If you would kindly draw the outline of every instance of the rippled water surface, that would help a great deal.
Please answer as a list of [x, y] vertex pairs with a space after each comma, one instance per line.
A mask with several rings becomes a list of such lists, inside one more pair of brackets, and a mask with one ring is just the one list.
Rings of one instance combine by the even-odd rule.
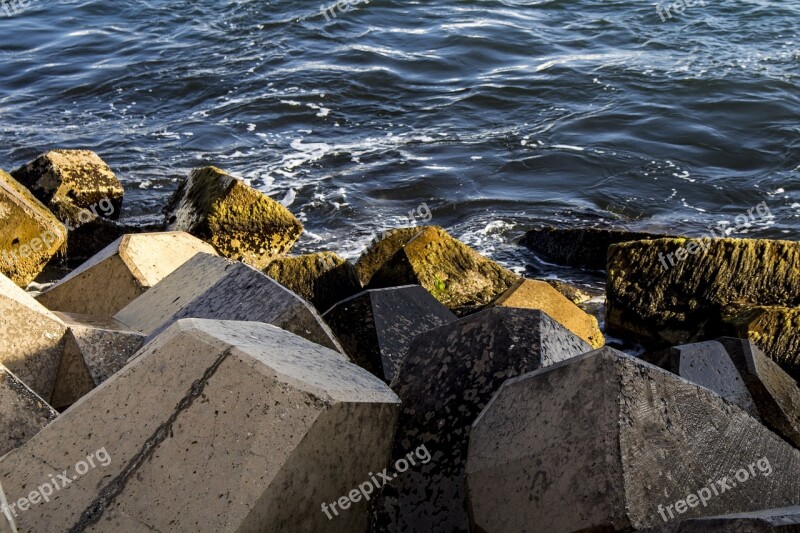
[[[10, 170], [52, 147], [81, 147], [96, 150], [115, 170], [127, 188], [125, 217], [154, 215], [189, 168], [210, 163], [224, 168], [288, 205], [307, 227], [297, 251], [332, 248], [353, 257], [377, 229], [410, 224], [408, 213], [424, 202], [432, 211], [431, 221], [519, 271], [536, 260], [512, 244], [527, 229], [543, 222], [563, 224], [616, 222], [633, 228], [698, 233], [710, 224], [723, 225], [763, 201], [773, 215], [735, 234], [797, 239], [800, 213], [800, 1], [707, 0], [664, 22], [649, 1], [552, 0], [542, 1], [371, 0], [326, 20], [318, 3], [303, 1], [27, 1], [31, 4], [13, 17], [0, 17], [0, 111], [1, 167]], [[528, 272], [547, 273], [541, 263]]]

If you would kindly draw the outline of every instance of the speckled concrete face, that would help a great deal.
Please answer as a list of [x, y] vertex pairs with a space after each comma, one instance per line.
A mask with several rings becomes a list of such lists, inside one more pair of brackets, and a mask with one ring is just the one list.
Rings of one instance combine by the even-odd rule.
[[38, 301], [53, 311], [91, 315], [101, 317], [109, 317], [113, 315], [198, 253], [216, 254], [212, 246], [184, 232], [161, 232], [125, 235], [112, 243], [37, 297]]
[[784, 508], [733, 514], [722, 516], [697, 518], [649, 530], [648, 533], [706, 533], [710, 532], [727, 533], [795, 533], [800, 530], [800, 506], [793, 506]]
[[468, 527], [464, 486], [464, 467], [471, 424], [505, 380], [592, 350], [589, 345], [538, 310], [507, 308], [492, 308], [419, 335], [410, 345], [407, 357], [390, 386], [404, 402], [392, 456], [395, 461], [421, 445], [425, 445], [432, 455], [432, 460], [422, 467], [405, 473], [391, 484], [378, 508], [379, 529], [403, 531], [463, 531]]
[[[605, 348], [506, 382], [473, 425], [467, 464], [467, 482], [473, 526], [483, 531], [525, 531], [532, 523], [543, 531], [572, 531], [603, 525], [621, 530], [664, 526], [662, 511], [668, 520], [780, 507], [796, 503], [800, 489], [800, 453], [742, 410], [708, 390], [611, 348]], [[717, 483], [717, 494], [710, 492], [703, 505], [685, 506], [679, 515], [675, 503], [724, 478], [732, 479], [742, 469], [748, 470], [748, 477], [725, 490]], [[753, 467], [765, 457], [770, 468]], [[665, 508], [672, 504], [672, 519]]]
[[245, 264], [228, 260], [224, 258], [201, 253], [195, 256], [151, 289], [120, 311], [114, 317], [124, 324], [147, 335], [151, 339], [179, 318], [202, 318], [222, 320], [241, 320], [270, 323], [344, 354], [334, 335], [310, 304], [264, 274]]
[[23, 445], [49, 423], [57, 417], [58, 413], [6, 368], [0, 364], [0, 457], [13, 449]]
[[353, 532], [367, 529], [367, 502], [361, 501], [330, 521], [321, 510], [321, 503], [334, 501], [386, 467], [399, 400], [380, 380], [330, 350], [267, 324], [187, 319], [175, 323], [110, 380], [90, 393], [23, 447], [12, 452], [0, 464], [0, 479], [10, 499], [21, 497], [55, 470], [69, 468], [94, 450], [104, 448], [110, 459], [54, 494], [49, 503], [33, 507], [19, 516], [20, 531], [151, 531], [314, 531]]

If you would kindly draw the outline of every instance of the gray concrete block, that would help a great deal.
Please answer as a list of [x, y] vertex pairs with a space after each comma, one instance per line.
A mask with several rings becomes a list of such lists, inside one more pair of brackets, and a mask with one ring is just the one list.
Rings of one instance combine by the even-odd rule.
[[23, 445], [59, 415], [56, 411], [5, 367], [0, 364], [0, 457], [13, 449]]
[[720, 516], [699, 518], [685, 521], [675, 525], [666, 526], [662, 528], [646, 530], [650, 533], [706, 533], [711, 531], [721, 533], [800, 533], [800, 506]]

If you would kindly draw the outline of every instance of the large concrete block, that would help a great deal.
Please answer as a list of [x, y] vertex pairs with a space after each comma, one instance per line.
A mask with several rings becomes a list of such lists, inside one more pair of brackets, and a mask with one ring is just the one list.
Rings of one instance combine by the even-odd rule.
[[706, 533], [710, 532], [721, 533], [800, 533], [800, 506], [720, 516], [697, 518], [647, 531], [650, 533]]
[[231, 261], [221, 257], [202, 253], [196, 255], [156, 285], [116, 314], [115, 318], [127, 326], [152, 338], [180, 318], [199, 318], [264, 322], [272, 324], [334, 350], [344, 353], [340, 344], [328, 327], [310, 304], [266, 275], [243, 263]]
[[120, 310], [198, 253], [216, 254], [212, 246], [184, 232], [128, 234], [118, 239], [53, 286], [38, 296], [37, 300], [51, 310], [89, 315], [110, 317]]
[[1, 484], [0, 487], [0, 533], [17, 533], [16, 527], [12, 512], [9, 507]]
[[242, 260], [258, 268], [264, 268], [274, 256], [287, 253], [302, 233], [302, 224], [282, 205], [223, 171], [214, 167], [194, 169], [175, 193], [165, 209], [167, 229], [188, 232], [212, 244], [222, 256]]
[[4, 276], [0, 275], [0, 364], [3, 364], [46, 401], [50, 400], [65, 340], [66, 326], [61, 320]]
[[60, 410], [68, 407], [124, 367], [130, 357], [144, 345], [145, 335], [133, 331], [112, 318], [62, 313], [55, 312], [56, 316], [62, 320], [68, 328], [64, 350], [58, 372], [50, 405]]
[[0, 364], [0, 458], [13, 449], [23, 445], [27, 442], [43, 428], [59, 415], [56, 411], [5, 367]]
[[22, 185], [5, 172], [0, 171], [0, 274], [7, 276], [18, 285], [25, 287], [39, 274], [50, 259], [63, 247], [66, 240], [66, 229], [44, 205], [40, 202]]
[[539, 310], [496, 307], [486, 310], [421, 334], [410, 345], [407, 357], [391, 386], [403, 402], [393, 453], [394, 460], [403, 457], [422, 442], [434, 458], [421, 468], [405, 474], [390, 484], [378, 509], [377, 530], [418, 531], [464, 531], [467, 527], [464, 469], [471, 424], [506, 379], [585, 353], [591, 349], [589, 345]]
[[800, 487], [800, 453], [742, 410], [712, 392], [630, 356], [607, 347], [506, 382], [473, 425], [467, 464], [467, 478], [471, 523], [477, 532], [530, 531], [533, 523], [540, 531], [572, 531], [591, 528], [619, 531], [661, 526], [666, 522], [707, 515], [749, 511], [797, 504]]
[[391, 382], [407, 354], [409, 345], [417, 335], [439, 326], [455, 321], [458, 318], [420, 286], [412, 285], [397, 288], [368, 290], [341, 302], [324, 314], [323, 318], [331, 328], [353, 361], [387, 382]]
[[349, 532], [366, 530], [369, 502], [362, 500], [329, 520], [321, 507], [324, 502], [336, 501], [386, 467], [399, 400], [383, 382], [329, 350], [268, 324], [187, 319], [176, 322], [111, 379], [90, 393], [24, 446], [13, 451], [0, 462], [0, 480], [13, 501], [26, 496], [35, 487], [49, 481], [48, 474], [66, 469], [69, 475], [91, 453], [108, 459], [92, 468], [87, 467], [65, 490], [54, 491], [49, 502], [42, 502], [17, 515], [20, 532], [59, 531], [154, 531], [189, 532], [322, 531]]
[[521, 278], [496, 300], [492, 305], [506, 307], [513, 307], [542, 310], [557, 322], [585, 341], [593, 348], [597, 348], [605, 344], [605, 339], [600, 329], [596, 318], [586, 313], [547, 282]]

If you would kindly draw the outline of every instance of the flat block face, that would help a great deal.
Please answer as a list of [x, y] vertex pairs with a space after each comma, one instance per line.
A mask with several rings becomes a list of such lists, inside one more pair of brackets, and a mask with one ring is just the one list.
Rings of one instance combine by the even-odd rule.
[[46, 264], [63, 246], [66, 240], [66, 230], [47, 208], [43, 205], [22, 185], [5, 172], [0, 171], [0, 225], [4, 229], [0, 234], [0, 274], [7, 276], [17, 285], [25, 287], [39, 274]]
[[[795, 501], [800, 490], [800, 453], [738, 408], [713, 393], [641, 361], [611, 349], [607, 347], [506, 382], [475, 423], [470, 442], [467, 477], [473, 526], [486, 531], [522, 531], [526, 524], [536, 523], [545, 531], [572, 531], [607, 524], [619, 530], [658, 527], [668, 522], [704, 515], [743, 512], [787, 505]], [[702, 495], [705, 505], [697, 503]]]
[[24, 444], [49, 423], [57, 417], [58, 413], [8, 370], [0, 364], [0, 457], [12, 450]]
[[[321, 503], [334, 501], [386, 466], [399, 399], [377, 378], [338, 357], [336, 353], [267, 324], [182, 320], [170, 327], [117, 375], [76, 404], [24, 447], [17, 449], [0, 463], [0, 479], [11, 499], [21, 497], [34, 482], [41, 484], [53, 470], [69, 469], [92, 453], [105, 460], [72, 482], [68, 490], [57, 491], [47, 505], [38, 505], [19, 516], [20, 531], [66, 531], [75, 526], [90, 531], [142, 530], [177, 531], [283, 531], [290, 516], [297, 531], [365, 531], [367, 526], [367, 506], [356, 504], [331, 522], [320, 509]], [[98, 505], [100, 494], [105, 495], [104, 505]]]
[[[423, 441], [435, 458], [421, 469], [406, 474], [394, 482], [381, 505], [381, 526], [406, 531], [449, 531], [467, 529], [467, 517], [464, 487], [464, 467], [471, 424], [506, 379], [573, 357], [590, 350], [588, 345], [540, 311], [514, 308], [492, 308], [418, 335], [410, 346], [407, 358], [392, 383], [392, 388], [403, 402], [393, 456], [395, 460], [404, 456]], [[432, 493], [437, 495], [435, 503], [431, 501]]]
[[4, 365], [46, 401], [50, 399], [59, 365], [66, 332], [66, 327], [59, 319], [4, 276], [0, 275], [0, 364]]
[[114, 317], [127, 326], [152, 338], [175, 321], [182, 318], [202, 318], [224, 320], [239, 320], [271, 323], [327, 347], [341, 351], [339, 343], [313, 308], [306, 302], [264, 274], [245, 264], [206, 254], [198, 254], [118, 313]]
[[711, 531], [723, 533], [771, 533], [775, 532], [796, 533], [800, 530], [800, 507], [795, 506], [785, 508], [713, 517], [705, 517], [686, 521], [659, 529], [658, 533], [705, 533]]

